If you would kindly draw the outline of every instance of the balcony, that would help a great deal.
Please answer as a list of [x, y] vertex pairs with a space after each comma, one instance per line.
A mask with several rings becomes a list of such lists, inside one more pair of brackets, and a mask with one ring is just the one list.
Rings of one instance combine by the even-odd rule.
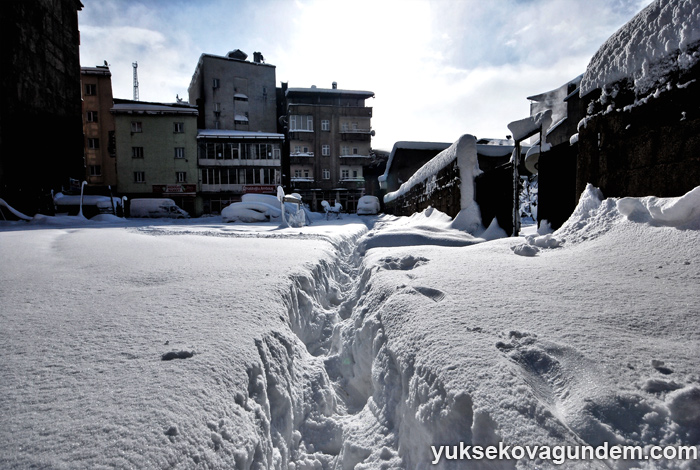
[[338, 183], [338, 187], [342, 188], [351, 189], [360, 189], [365, 187], [365, 181], [364, 177], [360, 177], [350, 178], [352, 177], [344, 178], [341, 177]]

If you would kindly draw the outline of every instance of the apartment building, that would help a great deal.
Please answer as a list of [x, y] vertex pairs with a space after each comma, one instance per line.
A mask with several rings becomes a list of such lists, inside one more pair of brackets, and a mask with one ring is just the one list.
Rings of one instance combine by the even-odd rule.
[[202, 54], [197, 65], [188, 91], [190, 104], [195, 105], [199, 111], [197, 142], [199, 170], [204, 213], [218, 213], [232, 202], [240, 201], [243, 194], [250, 193], [275, 194], [277, 185], [281, 184], [281, 149], [285, 136], [277, 132], [277, 108], [275, 66], [265, 63], [261, 53], [255, 51], [253, 61], [247, 61], [248, 55], [237, 49], [224, 56]]
[[114, 118], [110, 111], [113, 105], [113, 99], [110, 68], [106, 65], [93, 67], [81, 67], [82, 112], [83, 130], [85, 141], [85, 162], [86, 170], [85, 179], [90, 186], [103, 187], [111, 186], [115, 191], [117, 184], [115, 135], [115, 129]]
[[116, 99], [110, 113], [114, 115], [116, 140], [117, 186], [119, 193], [130, 198], [143, 197], [164, 197], [173, 199], [179, 206], [193, 215], [200, 215], [202, 211], [202, 198], [197, 196], [199, 178], [197, 164], [197, 107], [184, 103], [158, 103]]
[[371, 126], [372, 108], [365, 106], [365, 100], [375, 96], [372, 91], [339, 90], [335, 81], [330, 89], [316, 88], [287, 88], [285, 92], [290, 159], [289, 166], [291, 188], [300, 194], [313, 210], [321, 210], [320, 201], [340, 202], [347, 211], [355, 211], [358, 198], [365, 194], [365, 183], [363, 168], [370, 163], [371, 139], [373, 132]]

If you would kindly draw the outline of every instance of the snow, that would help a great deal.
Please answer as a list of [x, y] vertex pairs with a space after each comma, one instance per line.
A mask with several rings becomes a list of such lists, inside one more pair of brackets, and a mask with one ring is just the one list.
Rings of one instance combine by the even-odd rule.
[[591, 60], [581, 82], [580, 96], [584, 96], [598, 88], [603, 89], [625, 78], [629, 78], [633, 82], [636, 95], [643, 95], [657, 86], [663, 77], [674, 71], [687, 70], [697, 63], [700, 56], [694, 49], [700, 40], [700, 4], [695, 0], [656, 0], [624, 25], [603, 44]]
[[443, 151], [451, 145], [450, 143], [426, 142], [400, 141], [395, 143], [389, 156], [384, 174], [379, 176], [379, 181], [381, 182], [386, 181], [394, 159], [396, 152], [401, 149], [426, 150], [434, 150], [437, 152]]
[[384, 202], [388, 203], [404, 195], [420, 182], [426, 181], [426, 190], [428, 194], [432, 191], [431, 185], [438, 172], [456, 160], [460, 173], [460, 211], [455, 218], [455, 224], [459, 225], [457, 229], [473, 233], [481, 228], [481, 221], [479, 208], [474, 199], [474, 178], [481, 173], [478, 164], [476, 145], [476, 138], [471, 135], [465, 134], [449, 147], [441, 152], [415, 172], [408, 181], [402, 184], [397, 191], [387, 193], [384, 197]]
[[508, 124], [508, 128], [512, 132], [514, 140], [519, 141], [524, 139], [532, 135], [537, 132], [545, 131], [550, 128], [552, 121], [552, 110], [548, 109], [534, 115]]
[[[507, 445], [700, 445], [700, 375], [696, 366], [700, 346], [698, 281], [700, 277], [700, 187], [679, 198], [607, 198], [589, 185], [569, 221], [554, 233], [540, 234], [525, 226], [526, 236], [488, 240], [457, 229], [454, 220], [432, 208], [411, 217], [345, 215], [342, 220], [318, 221], [310, 226], [282, 229], [274, 222], [241, 225], [223, 223], [221, 217], [184, 220], [120, 220], [120, 225], [83, 220], [56, 226], [0, 221], [0, 345], [4, 353], [0, 376], [0, 468], [140, 468], [431, 469], [432, 445], [479, 445], [503, 442]], [[695, 469], [697, 460], [554, 462], [524, 459], [517, 461], [442, 461], [434, 468], [549, 469]], [[518, 246], [530, 247], [536, 256], [516, 256]], [[499, 230], [493, 223], [482, 235]]]

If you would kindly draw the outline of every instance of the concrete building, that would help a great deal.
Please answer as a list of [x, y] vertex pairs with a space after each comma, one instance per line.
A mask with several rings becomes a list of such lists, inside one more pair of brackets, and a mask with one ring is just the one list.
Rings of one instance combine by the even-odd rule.
[[253, 62], [245, 60], [248, 55], [237, 49], [224, 56], [201, 54], [188, 90], [190, 104], [198, 106], [199, 112], [198, 129], [223, 129], [245, 131], [276, 133], [277, 129], [275, 65], [265, 64], [262, 54], [255, 52]]
[[81, 179], [84, 173], [81, 110], [78, 12], [83, 6], [79, 0], [29, 0], [3, 2], [0, 17], [0, 61], [2, 68], [0, 75], [0, 196], [16, 208], [28, 214], [53, 212], [51, 191], [70, 186], [70, 178]]
[[371, 162], [371, 137], [373, 133], [371, 126], [372, 108], [365, 106], [365, 100], [374, 97], [374, 92], [338, 89], [335, 81], [330, 89], [316, 88], [287, 88], [285, 92], [286, 104], [286, 117], [290, 154], [290, 187], [300, 194], [313, 210], [321, 210], [320, 201], [340, 202], [349, 213], [355, 210], [357, 201], [365, 192], [365, 181], [362, 169]]
[[202, 54], [196, 68], [188, 91], [190, 103], [197, 106], [199, 112], [197, 141], [203, 211], [207, 213], [218, 213], [230, 203], [240, 201], [243, 194], [248, 193], [276, 194], [276, 187], [282, 183], [281, 159], [281, 149], [285, 136], [277, 132], [278, 124], [275, 66], [264, 63], [263, 55], [255, 51], [253, 61], [248, 61], [245, 53], [237, 49], [224, 56]]
[[114, 116], [109, 112], [113, 105], [113, 98], [111, 82], [111, 73], [108, 66], [85, 67], [81, 67], [81, 84], [83, 99], [82, 103], [83, 117], [83, 130], [85, 141], [85, 160], [86, 170], [85, 179], [90, 186], [101, 187], [105, 189], [109, 186], [116, 190], [117, 183]]
[[195, 106], [181, 103], [156, 103], [116, 99], [111, 111], [114, 116], [116, 135], [117, 184], [118, 192], [130, 198], [159, 197], [171, 198], [183, 209], [194, 215], [200, 215], [202, 211], [202, 201], [197, 195], [198, 189], [197, 146], [197, 110]]

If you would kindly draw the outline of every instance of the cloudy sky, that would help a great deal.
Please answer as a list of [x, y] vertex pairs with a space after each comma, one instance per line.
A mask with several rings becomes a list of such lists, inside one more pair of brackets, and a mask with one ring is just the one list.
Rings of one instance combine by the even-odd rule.
[[188, 99], [187, 89], [201, 53], [224, 55], [235, 48], [245, 51], [251, 60], [254, 51], [262, 52], [267, 63], [276, 65], [277, 85], [284, 80], [291, 87], [330, 87], [335, 80], [340, 88], [375, 92], [367, 104], [373, 107], [374, 148], [390, 150], [396, 140], [453, 142], [465, 132], [480, 137], [503, 137], [508, 134], [507, 123], [530, 115], [528, 96], [554, 89], [584, 72], [589, 60], [603, 42], [651, 0], [196, 0], [82, 0], [85, 8], [79, 13], [82, 66], [101, 65], [105, 59], [111, 65], [114, 97], [132, 98], [132, 62], [138, 61], [140, 100], [174, 102], [176, 95]]

